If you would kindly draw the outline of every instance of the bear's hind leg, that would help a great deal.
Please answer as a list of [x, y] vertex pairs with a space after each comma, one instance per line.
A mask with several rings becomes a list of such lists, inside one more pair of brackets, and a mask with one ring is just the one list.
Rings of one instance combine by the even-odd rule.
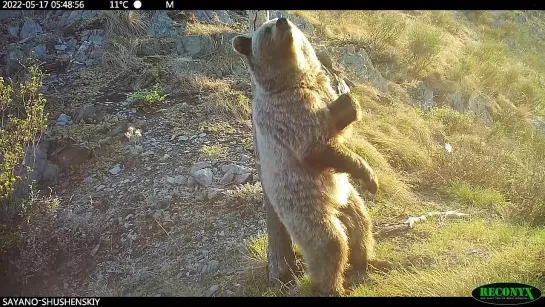
[[347, 206], [343, 207], [340, 211], [341, 212], [340, 219], [346, 228], [349, 241], [350, 251], [349, 260], [350, 264], [355, 271], [366, 272], [369, 266], [373, 267], [379, 270], [388, 270], [392, 265], [390, 262], [382, 260], [376, 259], [374, 254], [375, 240], [373, 236], [373, 226], [371, 218], [367, 209], [358, 193], [354, 190], [352, 190]]
[[344, 272], [346, 269], [348, 261], [348, 244], [346, 235], [342, 225], [338, 218], [333, 216], [324, 217], [318, 222], [307, 215], [297, 221], [297, 225], [286, 225], [295, 241], [301, 249], [306, 265], [311, 284], [313, 294], [321, 296], [324, 295], [330, 295], [337, 296], [346, 294], [344, 286]]

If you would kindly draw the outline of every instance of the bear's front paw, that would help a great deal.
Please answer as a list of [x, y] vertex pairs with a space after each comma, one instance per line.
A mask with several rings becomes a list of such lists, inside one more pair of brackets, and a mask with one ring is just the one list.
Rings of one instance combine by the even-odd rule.
[[370, 178], [366, 183], [367, 188], [370, 193], [374, 195], [376, 195], [378, 191], [379, 187], [378, 180], [375, 173], [373, 172], [371, 172], [371, 174]]
[[379, 188], [378, 179], [374, 171], [367, 168], [364, 168], [356, 177], [356, 179], [358, 179], [362, 181], [365, 186], [366, 190], [373, 195], [377, 194]]

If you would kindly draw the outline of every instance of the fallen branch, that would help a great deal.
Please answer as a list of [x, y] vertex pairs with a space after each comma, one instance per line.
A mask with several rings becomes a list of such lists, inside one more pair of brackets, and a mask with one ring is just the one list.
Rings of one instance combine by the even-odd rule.
[[414, 217], [410, 217], [406, 220], [400, 223], [387, 225], [382, 227], [378, 231], [374, 233], [375, 239], [384, 239], [384, 238], [397, 236], [408, 231], [410, 228], [414, 227], [414, 224], [427, 220], [428, 217], [432, 217], [436, 216], [442, 220], [446, 218], [457, 218], [461, 217], [470, 216], [468, 214], [462, 213], [455, 211], [448, 211], [444, 212], [430, 212], [426, 214], [420, 216]]

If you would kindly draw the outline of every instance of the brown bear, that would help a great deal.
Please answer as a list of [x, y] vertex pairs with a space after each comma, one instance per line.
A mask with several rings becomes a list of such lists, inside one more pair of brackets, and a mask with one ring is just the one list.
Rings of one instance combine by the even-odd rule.
[[307, 38], [294, 24], [282, 17], [265, 23], [250, 36], [240, 35], [233, 39], [233, 48], [246, 59], [255, 86], [253, 96], [252, 115], [260, 157], [262, 186], [278, 216], [295, 242], [301, 249], [315, 294], [340, 295], [345, 294], [344, 273], [349, 264], [364, 271], [373, 259], [373, 247], [375, 242], [372, 233], [372, 221], [360, 196], [349, 181], [349, 177], [365, 181], [371, 193], [377, 193], [378, 187], [376, 175], [367, 163], [343, 144], [344, 138], [351, 130], [349, 125], [360, 118], [358, 106], [348, 95], [337, 96], [321, 67], [314, 50]]

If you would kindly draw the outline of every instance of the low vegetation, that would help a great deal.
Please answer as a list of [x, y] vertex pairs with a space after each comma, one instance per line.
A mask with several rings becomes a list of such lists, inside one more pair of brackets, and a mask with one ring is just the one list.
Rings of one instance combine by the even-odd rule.
[[35, 66], [31, 66], [28, 71], [28, 79], [19, 85], [10, 84], [0, 78], [0, 113], [1, 118], [0, 129], [0, 199], [4, 202], [11, 197], [14, 190], [22, 175], [32, 170], [32, 165], [26, 165], [26, 169], [22, 169], [22, 165], [25, 158], [25, 152], [29, 147], [36, 146], [42, 131], [46, 128], [47, 116], [44, 110], [47, 102], [40, 92], [42, 85], [42, 81], [43, 73]]

